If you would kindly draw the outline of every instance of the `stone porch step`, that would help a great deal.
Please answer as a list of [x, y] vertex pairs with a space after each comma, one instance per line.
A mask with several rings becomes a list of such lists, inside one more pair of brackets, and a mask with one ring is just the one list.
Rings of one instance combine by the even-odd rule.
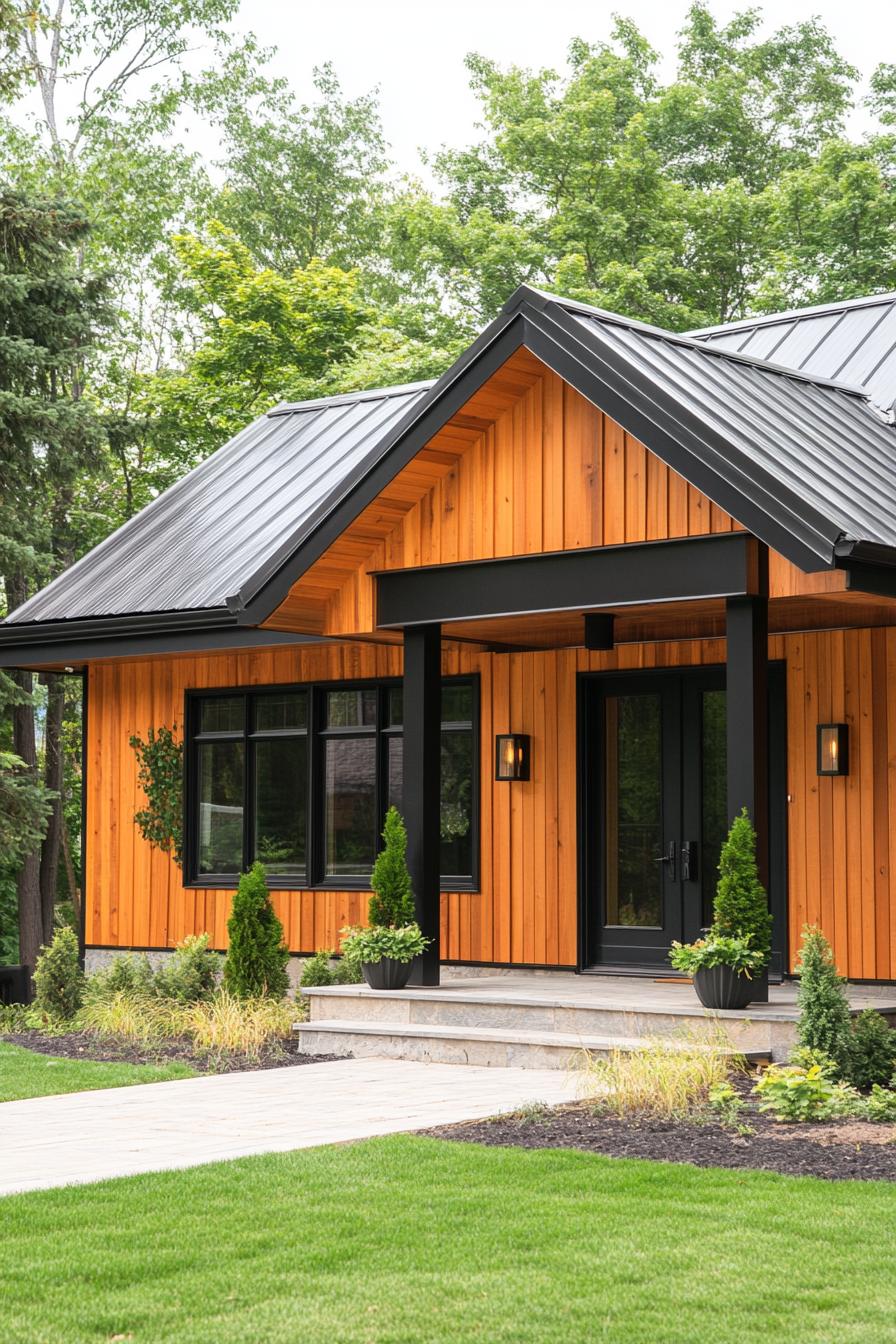
[[[645, 1042], [633, 1036], [610, 1036], [557, 1031], [515, 1030], [491, 1026], [420, 1024], [382, 1019], [374, 1021], [316, 1018], [293, 1028], [300, 1035], [302, 1053], [363, 1057], [375, 1056], [483, 1066], [564, 1069], [576, 1066], [583, 1051], [604, 1058], [614, 1050], [635, 1051], [645, 1048]], [[748, 1051], [748, 1058], [755, 1063], [769, 1061], [770, 1051]], [[734, 1056], [740, 1052], [732, 1049], [728, 1053]]]

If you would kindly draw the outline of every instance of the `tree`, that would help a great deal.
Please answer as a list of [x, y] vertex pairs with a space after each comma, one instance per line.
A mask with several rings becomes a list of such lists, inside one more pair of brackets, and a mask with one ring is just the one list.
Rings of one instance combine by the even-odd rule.
[[756, 861], [756, 833], [746, 808], [734, 819], [720, 853], [719, 868], [720, 875], [714, 903], [713, 932], [726, 937], [748, 938], [754, 950], [766, 956], [770, 954], [772, 921], [765, 890], [760, 881]]
[[[38, 852], [46, 831], [53, 798], [37, 776], [36, 770], [28, 768], [22, 759], [6, 747], [11, 738], [4, 732], [0, 738], [0, 863], [0, 963], [19, 960], [19, 918], [16, 883], [20, 867]], [[27, 694], [8, 676], [0, 670], [0, 713], [14, 705], [27, 703]], [[32, 909], [24, 913], [33, 919], [38, 912]]]
[[287, 965], [289, 954], [283, 940], [283, 928], [273, 909], [266, 883], [266, 876], [263, 864], [256, 862], [249, 871], [241, 875], [228, 924], [229, 946], [224, 965], [223, 984], [225, 989], [237, 998], [243, 999], [267, 996], [282, 998], [288, 989]]
[[804, 928], [797, 966], [800, 976], [798, 998], [799, 1008], [798, 1037], [802, 1046], [818, 1054], [829, 1056], [842, 1071], [848, 1067], [852, 1027], [851, 1013], [844, 989], [844, 980], [838, 975], [831, 948], [820, 929], [808, 926]]
[[368, 919], [371, 926], [404, 926], [414, 922], [416, 915], [410, 875], [406, 862], [407, 834], [403, 819], [395, 806], [388, 809], [382, 834], [384, 845], [376, 857], [371, 876], [372, 895], [369, 902]]

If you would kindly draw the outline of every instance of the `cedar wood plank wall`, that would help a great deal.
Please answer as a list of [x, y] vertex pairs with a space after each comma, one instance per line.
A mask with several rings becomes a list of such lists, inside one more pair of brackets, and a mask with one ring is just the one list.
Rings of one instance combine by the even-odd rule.
[[[348, 634], [373, 629], [371, 569], [726, 531], [738, 525], [571, 389], [523, 354], [477, 395], [472, 422], [436, 437], [433, 450], [398, 479], [293, 590], [271, 625]], [[444, 959], [571, 966], [576, 956], [575, 673], [581, 671], [725, 662], [723, 640], [622, 646], [608, 655], [569, 650], [498, 656], [445, 648], [445, 673], [478, 671], [481, 677], [481, 890], [442, 897], [442, 945]], [[790, 947], [795, 949], [803, 921], [820, 922], [834, 943], [840, 970], [856, 978], [896, 978], [896, 893], [892, 889], [890, 845], [896, 843], [896, 700], [896, 630], [875, 629], [773, 637], [769, 656], [787, 659]], [[317, 648], [96, 664], [89, 671], [87, 943], [96, 946], [171, 946], [187, 933], [209, 930], [216, 946], [225, 946], [230, 891], [185, 890], [174, 862], [146, 846], [132, 822], [140, 802], [129, 736], [161, 724], [182, 723], [184, 688], [399, 675], [399, 649], [346, 643]], [[363, 917], [364, 893], [281, 892], [274, 894], [291, 949], [306, 952], [336, 944], [340, 927]], [[508, 729], [532, 734], [533, 772], [529, 784], [497, 785], [492, 780], [492, 735]], [[851, 773], [846, 779], [819, 779], [815, 773], [815, 723], [843, 719], [852, 724]], [[836, 588], [840, 574], [803, 576], [779, 556], [771, 556], [772, 596]]]
[[[479, 672], [481, 679], [481, 891], [448, 894], [442, 896], [442, 947], [445, 960], [572, 965], [576, 956], [576, 877], [575, 684], [577, 671], [724, 663], [724, 641], [623, 646], [606, 655], [573, 650], [504, 655], [445, 650], [444, 673]], [[787, 659], [790, 947], [795, 949], [803, 922], [819, 922], [832, 939], [841, 971], [857, 979], [896, 979], [896, 868], [890, 852], [896, 844], [896, 698], [886, 688], [896, 686], [896, 628], [776, 636], [770, 640], [770, 657]], [[98, 665], [91, 668], [88, 756], [88, 945], [170, 947], [187, 933], [210, 930], [216, 946], [224, 947], [231, 892], [184, 889], [174, 861], [147, 846], [131, 822], [141, 801], [129, 736], [160, 724], [182, 723], [184, 688], [400, 674], [399, 650], [347, 645]], [[305, 952], [336, 944], [340, 927], [363, 918], [365, 894], [322, 892], [274, 893], [291, 949]], [[497, 784], [492, 779], [492, 735], [511, 729], [532, 735], [532, 777], [529, 783]], [[829, 780], [815, 775], [815, 724], [843, 719], [851, 725], [849, 777]]]

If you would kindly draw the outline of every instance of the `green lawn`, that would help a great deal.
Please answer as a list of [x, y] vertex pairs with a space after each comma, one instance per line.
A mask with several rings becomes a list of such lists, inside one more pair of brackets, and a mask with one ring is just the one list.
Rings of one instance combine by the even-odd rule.
[[143, 1344], [476, 1344], [703, 1344], [796, 1344], [869, 1344], [896, 1340], [896, 1264], [890, 1250], [896, 1235], [896, 1189], [882, 1183], [839, 1183], [609, 1159], [571, 1152], [483, 1148], [401, 1136], [3, 1199], [3, 1337], [21, 1344], [122, 1340]]
[[173, 1080], [195, 1076], [195, 1071], [177, 1061], [158, 1066], [73, 1060], [48, 1056], [0, 1041], [0, 1102], [80, 1091]]

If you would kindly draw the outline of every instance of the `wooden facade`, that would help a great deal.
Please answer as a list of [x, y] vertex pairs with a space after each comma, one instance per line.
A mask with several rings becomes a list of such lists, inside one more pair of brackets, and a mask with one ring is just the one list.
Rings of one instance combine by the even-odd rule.
[[[209, 930], [217, 947], [225, 946], [231, 890], [185, 888], [175, 863], [143, 842], [132, 821], [141, 798], [130, 737], [162, 724], [182, 726], [186, 689], [398, 676], [402, 672], [400, 636], [376, 629], [374, 573], [379, 570], [692, 536], [738, 529], [739, 524], [525, 351], [496, 374], [300, 579], [266, 625], [330, 638], [330, 643], [242, 652], [108, 660], [90, 665], [87, 761], [87, 946], [169, 948], [187, 934]], [[479, 891], [441, 894], [442, 958], [449, 961], [574, 968], [578, 959], [577, 673], [725, 664], [724, 613], [718, 602], [620, 616], [616, 648], [603, 654], [584, 651], [578, 614], [444, 628], [443, 673], [477, 673], [480, 679], [481, 791]], [[846, 592], [839, 570], [805, 574], [773, 552], [769, 567], [769, 658], [786, 662], [788, 923], [791, 965], [803, 923], [819, 923], [832, 941], [841, 972], [857, 979], [896, 979], [896, 778], [896, 604]], [[306, 890], [274, 894], [292, 952], [337, 946], [339, 929], [364, 917], [365, 893]], [[495, 733], [513, 730], [532, 736], [532, 779], [510, 787], [493, 781], [492, 746]], [[820, 721], [844, 721], [851, 726], [851, 770], [846, 778], [819, 778], [815, 772], [815, 730]], [[503, 643], [526, 651], [493, 651]]]

